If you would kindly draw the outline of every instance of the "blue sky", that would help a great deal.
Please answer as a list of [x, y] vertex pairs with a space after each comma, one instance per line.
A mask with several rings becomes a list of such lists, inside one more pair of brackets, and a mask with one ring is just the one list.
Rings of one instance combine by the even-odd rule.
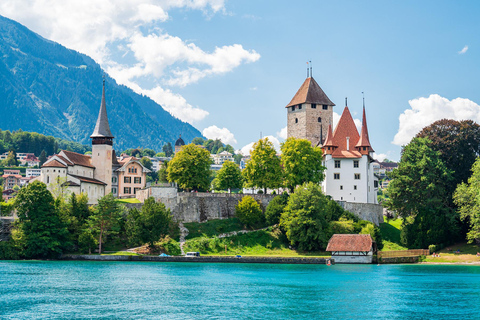
[[365, 92], [367, 117], [371, 143], [379, 157], [398, 160], [402, 145], [424, 126], [444, 117], [480, 121], [479, 59], [480, 3], [473, 1], [283, 1], [163, 0], [101, 1], [87, 0], [78, 4], [45, 0], [20, 1], [4, 0], [0, 6], [0, 14], [18, 21], [47, 38], [92, 56], [119, 82], [130, 86], [136, 91], [149, 95], [176, 116], [191, 123], [210, 137], [219, 137], [239, 149], [258, 139], [261, 134], [281, 142], [286, 121], [286, 106], [306, 77], [306, 61], [311, 60], [313, 64], [313, 76], [336, 106], [335, 113], [342, 114], [344, 98], [348, 97], [349, 107], [354, 117], [361, 118], [362, 92]]

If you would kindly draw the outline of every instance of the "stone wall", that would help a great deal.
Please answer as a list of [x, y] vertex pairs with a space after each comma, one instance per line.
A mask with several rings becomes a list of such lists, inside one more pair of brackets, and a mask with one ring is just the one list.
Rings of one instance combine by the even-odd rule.
[[[191, 193], [183, 192], [177, 193], [175, 188], [157, 187], [153, 186], [137, 192], [137, 198], [142, 202], [147, 198], [151, 196], [165, 204], [166, 207], [170, 209], [175, 220], [185, 222], [202, 222], [214, 219], [227, 219], [235, 216], [235, 207], [238, 203], [246, 194], [209, 193]], [[277, 195], [256, 194], [251, 196], [260, 202], [263, 210], [267, 207], [268, 203]]]
[[331, 257], [335, 260], [336, 265], [337, 264], [371, 264], [373, 258], [372, 253], [370, 253], [366, 256], [362, 255], [345, 255], [347, 256], [339, 255], [335, 255]]
[[341, 201], [336, 202], [346, 210], [351, 212], [356, 215], [359, 219], [366, 220], [371, 222], [378, 226], [379, 224], [384, 222], [383, 217], [383, 208], [380, 204], [364, 203], [357, 203]]

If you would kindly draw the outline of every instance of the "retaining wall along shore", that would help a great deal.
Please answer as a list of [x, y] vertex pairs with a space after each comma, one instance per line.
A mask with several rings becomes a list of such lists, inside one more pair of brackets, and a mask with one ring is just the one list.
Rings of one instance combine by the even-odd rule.
[[[214, 263], [253, 263], [276, 264], [326, 264], [328, 258], [306, 257], [243, 257], [239, 258], [235, 257], [210, 256], [204, 257], [196, 257], [174, 256], [169, 257], [151, 256], [143, 256], [127, 255], [123, 256], [119, 255], [74, 255], [69, 254], [60, 256], [59, 260], [91, 261], [137, 261], [160, 262], [191, 262]], [[334, 259], [330, 259], [333, 265], [334, 263]]]

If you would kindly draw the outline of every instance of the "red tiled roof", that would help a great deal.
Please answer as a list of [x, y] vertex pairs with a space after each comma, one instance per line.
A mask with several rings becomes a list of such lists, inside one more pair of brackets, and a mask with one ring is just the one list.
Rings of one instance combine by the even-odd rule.
[[362, 252], [366, 252], [371, 250], [373, 241], [369, 234], [334, 234], [329, 241], [326, 251], [332, 252], [337, 251], [345, 251]]
[[22, 178], [22, 177], [21, 175], [11, 174], [6, 174], [1, 177], [3, 178], [14, 177], [18, 179]]
[[107, 185], [107, 184], [99, 180], [91, 178], [88, 178], [71, 174], [68, 174], [71, 176], [78, 179], [83, 182], [102, 185]]
[[66, 168], [67, 166], [58, 161], [54, 159], [55, 160], [49, 161], [50, 162], [44, 164], [42, 167], [57, 167]]
[[333, 136], [331, 124], [330, 123], [328, 129], [327, 133], [323, 147], [335, 146], [333, 144]]
[[[346, 106], [333, 133], [333, 145], [337, 147], [332, 154], [332, 158], [361, 158], [361, 154], [357, 150], [355, 147], [359, 139], [359, 135], [356, 126], [347, 106]], [[347, 150], [347, 136], [349, 139], [349, 147]]]
[[68, 164], [66, 165], [72, 165], [72, 166], [75, 164], [66, 158], [62, 156], [57, 154], [58, 155], [54, 155], [66, 163]]
[[94, 167], [91, 163], [91, 157], [86, 155], [84, 155], [70, 151], [62, 150], [61, 153], [63, 153], [73, 164], [88, 167], [94, 168]]
[[327, 96], [314, 79], [313, 77], [308, 77], [304, 82], [288, 105], [285, 107], [288, 107], [299, 104], [308, 103], [315, 103], [320, 105], [324, 105], [335, 106], [335, 105]]

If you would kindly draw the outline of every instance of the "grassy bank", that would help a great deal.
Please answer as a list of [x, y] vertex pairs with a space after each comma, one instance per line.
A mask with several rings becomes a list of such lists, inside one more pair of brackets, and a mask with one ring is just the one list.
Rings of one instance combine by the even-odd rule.
[[382, 250], [383, 251], [407, 250], [407, 248], [402, 245], [400, 241], [400, 237], [401, 229], [402, 219], [398, 218], [395, 220], [391, 220], [387, 222], [380, 224], [380, 229], [383, 240], [384, 246]]

